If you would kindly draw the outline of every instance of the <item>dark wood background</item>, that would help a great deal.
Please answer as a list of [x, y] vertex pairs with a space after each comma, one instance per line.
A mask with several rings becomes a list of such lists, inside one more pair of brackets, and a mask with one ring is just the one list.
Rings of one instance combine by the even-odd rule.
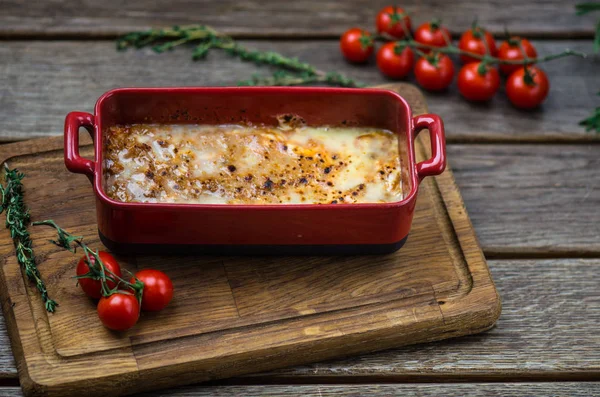
[[[461, 100], [454, 86], [445, 94], [426, 94], [430, 110], [441, 115], [447, 124], [448, 157], [503, 301], [503, 313], [496, 327], [485, 334], [346, 359], [160, 392], [151, 396], [290, 395], [369, 395], [416, 394], [426, 396], [596, 395], [600, 393], [600, 134], [587, 133], [577, 123], [600, 104], [600, 56], [584, 59], [568, 58], [543, 65], [551, 80], [551, 94], [542, 108], [528, 113], [512, 108], [502, 92], [488, 104], [474, 105]], [[106, 1], [97, 2], [0, 0], [0, 141], [10, 141], [61, 134], [64, 115], [71, 110], [91, 111], [96, 98], [108, 89], [121, 86], [225, 85], [249, 77], [261, 69], [229, 59], [225, 54], [211, 53], [206, 61], [193, 63], [186, 48], [160, 55], [145, 50], [116, 53], [113, 38], [128, 31], [175, 24], [203, 23], [235, 35], [247, 46], [296, 56], [325, 70], [338, 70], [366, 83], [386, 83], [372, 63], [363, 67], [346, 64], [339, 53], [337, 39], [341, 32], [352, 25], [371, 28], [375, 14], [387, 1], [300, 0], [295, 2], [263, 1], [171, 1], [167, 3]], [[594, 26], [600, 14], [578, 17], [574, 10], [575, 1], [515, 1], [485, 0], [452, 2], [428, 0], [402, 2], [417, 24], [438, 15], [456, 36], [475, 18], [500, 37], [505, 28], [532, 38], [540, 54], [562, 51], [565, 47], [591, 53]], [[0, 395], [20, 395], [15, 367], [3, 322], [0, 316]]]

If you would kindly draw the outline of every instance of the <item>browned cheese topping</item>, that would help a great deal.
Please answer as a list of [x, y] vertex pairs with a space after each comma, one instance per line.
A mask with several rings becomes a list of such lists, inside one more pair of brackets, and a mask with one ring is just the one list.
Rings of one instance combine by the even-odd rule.
[[397, 137], [389, 131], [370, 128], [286, 126], [282, 127], [258, 127], [234, 125], [142, 125], [113, 126], [105, 132], [103, 158], [105, 182], [104, 188], [109, 197], [124, 202], [231, 204], [329, 204], [379, 202], [394, 202], [402, 199], [401, 179]]

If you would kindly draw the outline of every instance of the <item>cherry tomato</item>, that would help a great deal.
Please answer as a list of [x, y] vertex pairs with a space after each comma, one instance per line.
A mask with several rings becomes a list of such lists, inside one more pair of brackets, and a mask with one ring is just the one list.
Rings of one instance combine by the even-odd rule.
[[[481, 55], [485, 55], [488, 50], [490, 55], [495, 56], [497, 51], [495, 42], [493, 37], [491, 34], [480, 27], [475, 26], [465, 32], [464, 32], [460, 39], [458, 47], [462, 50]], [[460, 58], [463, 63], [478, 62], [479, 60], [473, 57], [465, 55], [461, 55]]]
[[[433, 22], [425, 23], [418, 27], [414, 34], [414, 40], [422, 44], [437, 47], [444, 47], [451, 43], [451, 36], [449, 30], [441, 25], [440, 21], [431, 21]], [[428, 48], [420, 48], [424, 53], [428, 53], [432, 50]]]
[[473, 62], [463, 66], [459, 72], [457, 81], [459, 92], [467, 99], [473, 101], [486, 101], [492, 98], [499, 88], [500, 82], [499, 74], [496, 68], [488, 66], [484, 66], [479, 62]]
[[359, 63], [366, 62], [373, 52], [374, 49], [373, 40], [369, 32], [363, 30], [358, 28], [352, 28], [347, 31], [341, 36], [340, 45], [341, 50], [345, 58], [349, 61]]
[[527, 109], [531, 109], [536, 107], [542, 103], [548, 94], [549, 90], [549, 81], [544, 71], [534, 66], [529, 66], [527, 76], [524, 67], [522, 67], [511, 74], [506, 81], [506, 93], [511, 103], [518, 108]]
[[102, 297], [98, 304], [97, 310], [99, 318], [106, 327], [112, 330], [119, 331], [124, 331], [134, 326], [137, 322], [139, 318], [140, 310], [139, 304], [137, 299], [133, 294], [116, 293], [106, 297]]
[[432, 56], [423, 57], [418, 60], [415, 66], [415, 76], [419, 85], [425, 89], [431, 91], [440, 91], [446, 89], [451, 83], [453, 79], [455, 71], [452, 60], [447, 55], [441, 54], [436, 54]]
[[388, 77], [393, 78], [405, 78], [410, 72], [414, 63], [414, 54], [410, 47], [405, 46], [398, 55], [396, 51], [397, 44], [393, 42], [389, 42], [382, 46], [377, 53], [377, 64], [381, 72]]
[[[502, 60], [520, 60], [524, 59], [523, 53], [525, 53], [528, 58], [537, 58], [537, 52], [533, 45], [528, 40], [517, 37], [511, 37], [511, 38], [501, 43], [501, 44], [498, 50], [497, 57]], [[501, 64], [500, 69], [505, 75], [509, 75], [523, 66], [518, 64]]]
[[[144, 283], [141, 309], [147, 311], [159, 311], [166, 307], [173, 297], [173, 284], [169, 277], [164, 273], [158, 270], [146, 269], [136, 273], [135, 277]], [[135, 279], [132, 277], [131, 284], [135, 283]]]
[[380, 10], [376, 18], [376, 25], [378, 33], [386, 33], [395, 38], [401, 39], [404, 38], [411, 28], [411, 21], [409, 17], [402, 8], [392, 6], [388, 6]]
[[[100, 299], [102, 295], [101, 283], [99, 279], [85, 278], [79, 278], [78, 282], [85, 294], [94, 299]], [[99, 251], [99, 256], [106, 268], [121, 278], [122, 275], [120, 266], [114, 257], [110, 254], [103, 251]], [[86, 260], [86, 256], [83, 256], [79, 261], [77, 265], [76, 272], [77, 276], [81, 276], [87, 274], [90, 270]], [[107, 284], [109, 288], [113, 288], [117, 285], [112, 281], [108, 281]], [[93, 266], [95, 262], [95, 258], [90, 255], [90, 260]]]

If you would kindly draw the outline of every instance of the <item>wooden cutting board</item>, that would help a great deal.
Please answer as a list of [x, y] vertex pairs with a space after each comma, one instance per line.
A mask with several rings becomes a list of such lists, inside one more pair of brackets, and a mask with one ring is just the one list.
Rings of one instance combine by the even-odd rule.
[[[54, 315], [46, 312], [35, 288], [24, 277], [16, 260], [9, 232], [0, 230], [0, 295], [21, 384], [26, 395], [48, 394], [61, 396], [123, 394], [227, 377], [480, 332], [491, 328], [500, 314], [500, 301], [452, 174], [449, 169], [441, 176], [425, 179], [420, 188], [413, 225], [406, 246], [394, 254], [379, 256], [324, 257], [235, 257], [153, 256], [117, 257], [131, 272], [144, 268], [160, 268], [174, 280], [175, 296], [169, 307], [160, 313], [143, 313], [138, 325], [126, 333], [113, 333], [102, 326], [97, 317], [94, 303], [83, 295], [72, 278], [78, 257], [47, 242], [54, 234], [48, 227], [30, 227], [40, 271], [47, 284], [50, 296], [61, 304]], [[103, 250], [96, 228], [94, 195], [87, 177], [68, 173], [63, 164], [62, 136], [0, 146], [0, 160], [24, 172], [25, 199], [33, 220], [52, 219], [75, 235], [82, 235], [90, 246]], [[427, 111], [424, 98], [413, 85], [396, 84], [385, 87], [395, 89], [409, 101], [416, 115]], [[429, 145], [427, 133], [420, 134], [417, 154], [425, 159]], [[83, 155], [93, 156], [88, 140]]]

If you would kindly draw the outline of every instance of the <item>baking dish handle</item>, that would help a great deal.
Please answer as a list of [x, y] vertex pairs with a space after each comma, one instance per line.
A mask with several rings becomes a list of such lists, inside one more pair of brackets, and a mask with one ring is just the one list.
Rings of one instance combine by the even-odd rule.
[[420, 181], [427, 176], [432, 176], [441, 174], [444, 170], [446, 166], [445, 139], [444, 126], [442, 121], [437, 115], [431, 114], [424, 114], [413, 117], [414, 133], [415, 140], [420, 131], [424, 129], [428, 129], [430, 134], [431, 150], [432, 156], [427, 160], [418, 163], [416, 166], [417, 173]]
[[94, 115], [84, 112], [71, 112], [66, 117], [64, 131], [64, 152], [65, 164], [68, 170], [75, 173], [86, 174], [91, 181], [95, 171], [95, 161], [81, 157], [79, 153], [79, 128], [84, 126], [93, 139], [94, 123]]

